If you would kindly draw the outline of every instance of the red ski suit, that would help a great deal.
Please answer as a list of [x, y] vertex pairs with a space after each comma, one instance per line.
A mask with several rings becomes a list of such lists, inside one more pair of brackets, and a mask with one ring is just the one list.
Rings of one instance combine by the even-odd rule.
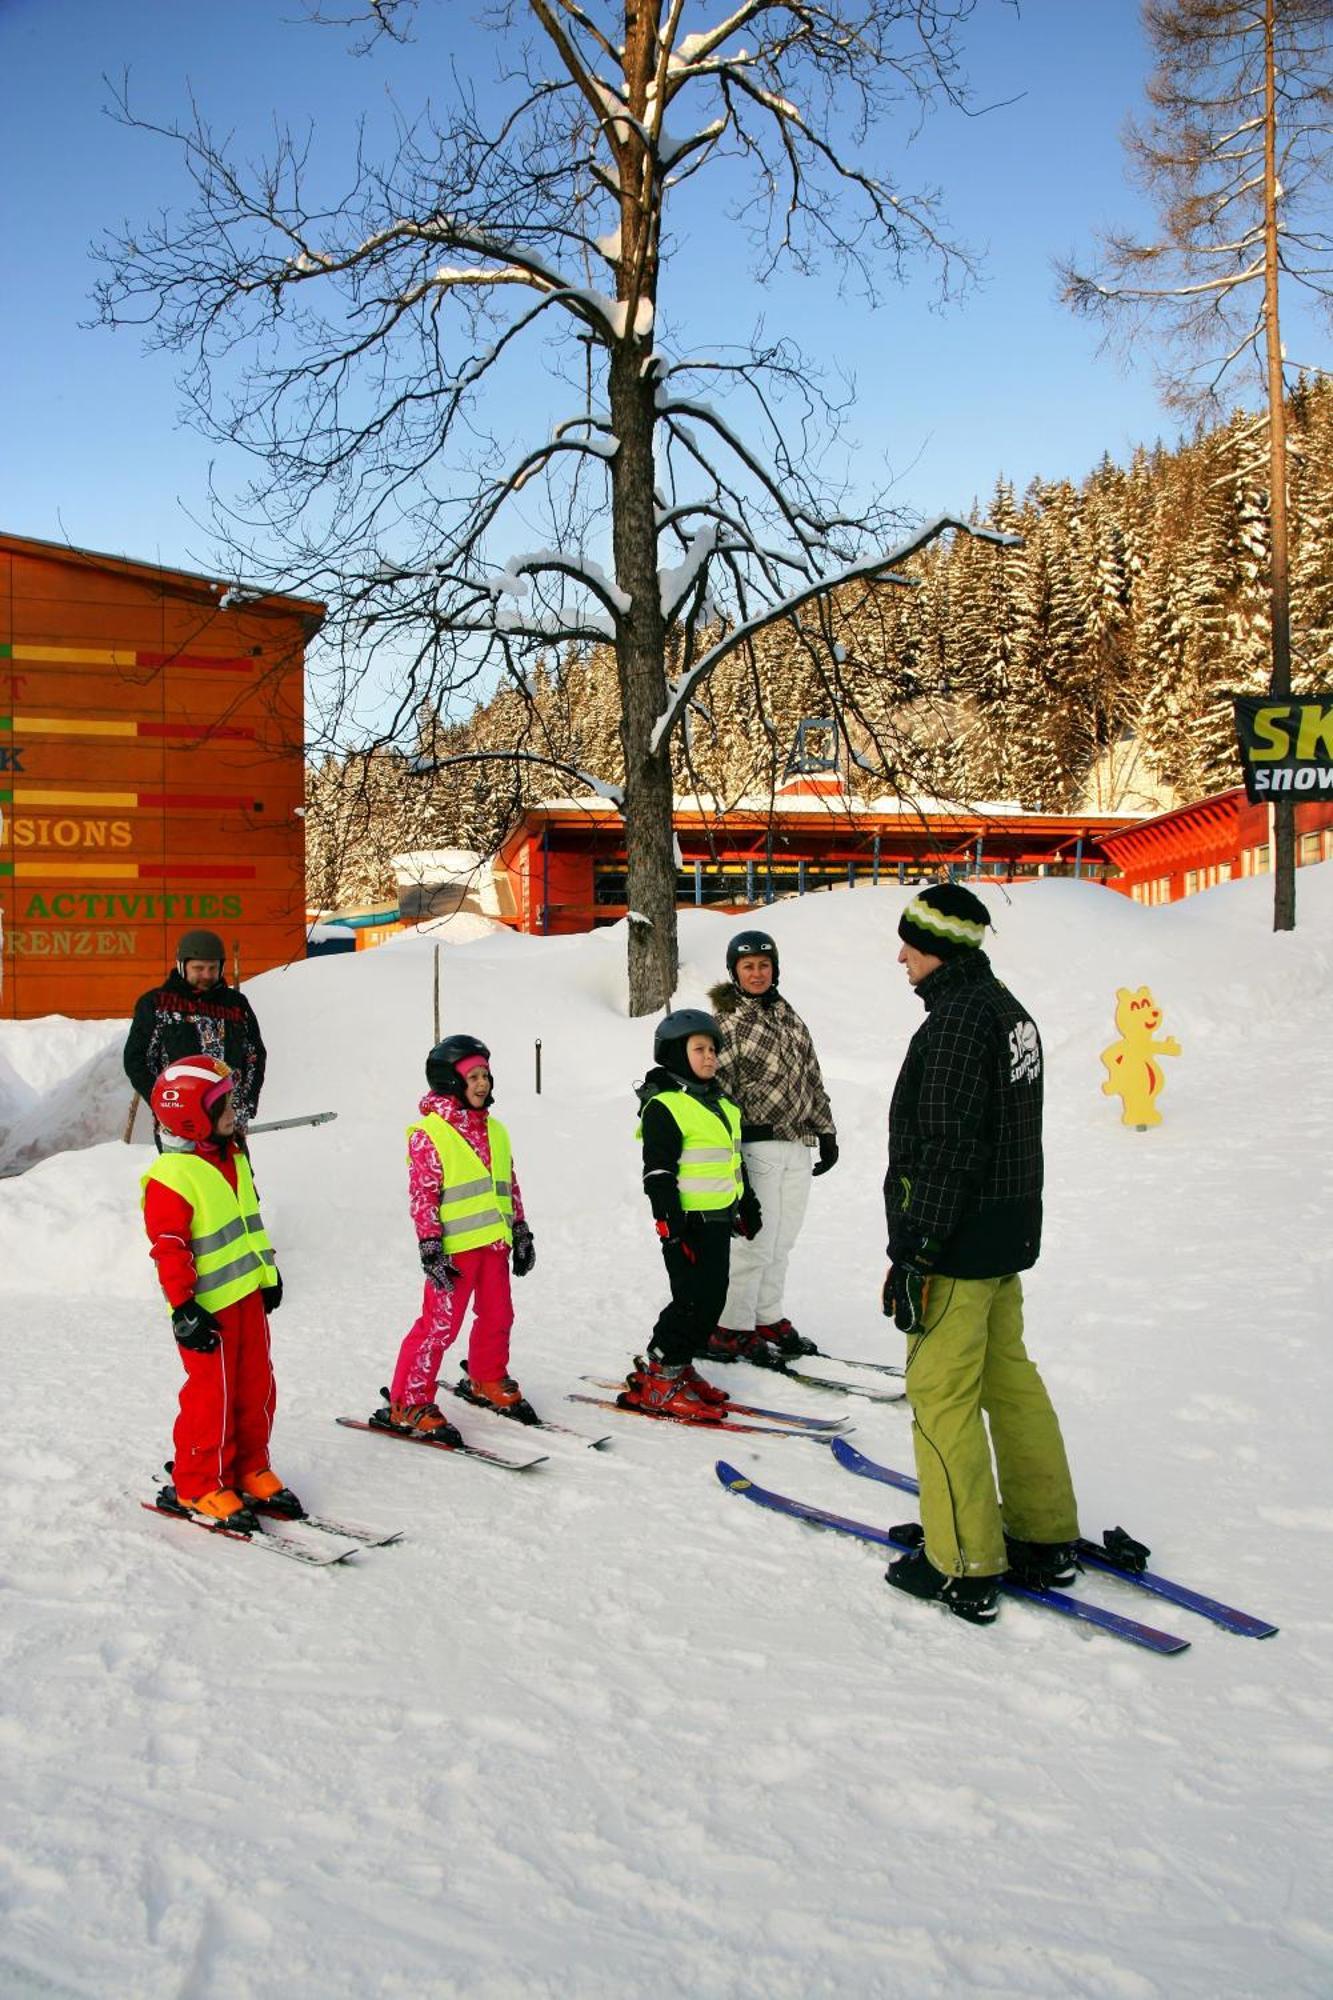
[[[191, 1502], [220, 1489], [237, 1490], [242, 1479], [269, 1467], [269, 1442], [276, 1404], [267, 1315], [258, 1289], [216, 1311], [221, 1344], [209, 1354], [178, 1347], [185, 1374], [174, 1432], [174, 1484], [180, 1499]], [[188, 1200], [159, 1181], [149, 1180], [145, 1190], [144, 1220], [163, 1293], [173, 1310], [194, 1296], [197, 1275], [190, 1246], [194, 1210]], [[197, 1145], [196, 1152], [220, 1171], [234, 1192], [238, 1188], [232, 1140]]]

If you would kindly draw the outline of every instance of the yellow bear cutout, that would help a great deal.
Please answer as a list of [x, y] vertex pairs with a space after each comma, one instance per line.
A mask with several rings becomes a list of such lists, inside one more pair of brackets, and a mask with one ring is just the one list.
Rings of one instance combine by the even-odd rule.
[[1115, 1019], [1121, 1038], [1102, 1051], [1100, 1060], [1109, 1073], [1101, 1092], [1123, 1099], [1122, 1123], [1143, 1130], [1162, 1121], [1158, 1103], [1166, 1080], [1157, 1056], [1179, 1056], [1182, 1050], [1174, 1037], [1154, 1040], [1164, 1015], [1146, 985], [1133, 992], [1125, 987], [1117, 990]]

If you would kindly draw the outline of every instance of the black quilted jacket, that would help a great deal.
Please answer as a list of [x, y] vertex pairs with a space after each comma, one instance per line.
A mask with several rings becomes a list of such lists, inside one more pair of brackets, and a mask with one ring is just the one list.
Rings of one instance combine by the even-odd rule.
[[211, 1054], [225, 1061], [236, 1075], [235, 1102], [239, 1123], [246, 1125], [256, 1114], [265, 1073], [266, 1053], [257, 1021], [247, 997], [223, 980], [205, 993], [195, 992], [175, 970], [162, 985], [143, 994], [136, 1003], [123, 1058], [126, 1075], [145, 1102], [160, 1071], [171, 1061], [194, 1054]]

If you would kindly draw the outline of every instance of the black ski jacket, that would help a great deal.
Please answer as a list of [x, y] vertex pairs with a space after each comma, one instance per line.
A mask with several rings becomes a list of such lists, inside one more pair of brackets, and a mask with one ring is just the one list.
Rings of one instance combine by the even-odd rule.
[[163, 984], [143, 994], [137, 1001], [123, 1056], [124, 1070], [135, 1089], [147, 1102], [158, 1074], [172, 1061], [195, 1054], [209, 1054], [224, 1060], [235, 1074], [235, 1108], [242, 1127], [256, 1115], [265, 1074], [266, 1052], [256, 1017], [247, 998], [223, 979], [206, 992], [195, 992], [175, 969]]
[[1038, 1257], [1041, 1233], [1043, 1056], [1037, 1028], [1019, 1002], [996, 978], [982, 949], [968, 949], [931, 972], [916, 988], [928, 1015], [910, 1042], [893, 1095], [890, 1112], [889, 1161], [884, 1190], [891, 1259], [923, 1262], [945, 1275], [972, 1279], [1008, 1275], [1030, 1268]]

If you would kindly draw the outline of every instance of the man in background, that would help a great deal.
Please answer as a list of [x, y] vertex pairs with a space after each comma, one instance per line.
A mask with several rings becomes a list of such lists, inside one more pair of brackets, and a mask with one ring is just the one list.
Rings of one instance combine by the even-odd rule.
[[244, 995], [224, 979], [225, 948], [219, 935], [207, 930], [190, 930], [179, 938], [175, 967], [164, 983], [139, 996], [122, 1057], [126, 1074], [140, 1097], [149, 1102], [155, 1079], [169, 1063], [194, 1054], [211, 1055], [226, 1063], [234, 1078], [235, 1123], [240, 1138], [256, 1113], [265, 1075], [266, 1053], [256, 1016]]

